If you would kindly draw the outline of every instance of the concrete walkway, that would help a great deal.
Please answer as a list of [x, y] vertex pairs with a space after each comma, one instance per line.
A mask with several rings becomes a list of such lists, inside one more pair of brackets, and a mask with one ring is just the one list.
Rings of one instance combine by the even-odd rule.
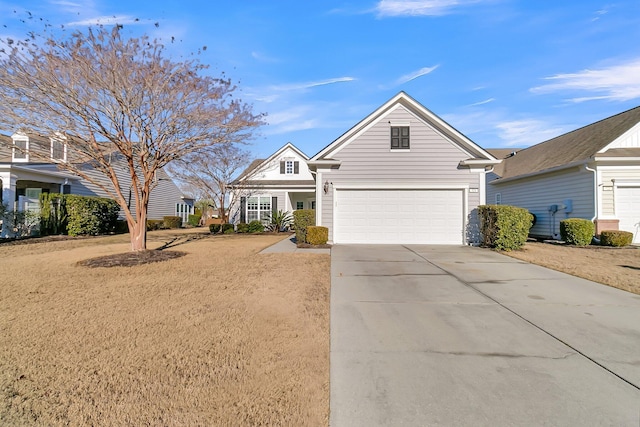
[[331, 333], [331, 426], [462, 426], [601, 425], [640, 426], [640, 296], [529, 264], [481, 248], [444, 246], [354, 245], [337, 245], [332, 248]]
[[266, 248], [260, 252], [261, 254], [274, 253], [303, 253], [330, 254], [331, 249], [327, 248], [298, 248], [295, 242], [295, 235], [287, 235], [285, 238], [279, 242], [271, 246]]

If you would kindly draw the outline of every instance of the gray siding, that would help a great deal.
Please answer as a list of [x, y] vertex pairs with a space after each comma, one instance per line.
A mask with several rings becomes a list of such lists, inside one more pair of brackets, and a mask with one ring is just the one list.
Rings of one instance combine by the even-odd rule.
[[[471, 157], [453, 143], [401, 106], [380, 120], [332, 157], [341, 161], [340, 169], [322, 173], [322, 181], [327, 180], [335, 186], [350, 185], [364, 185], [373, 188], [384, 186], [415, 186], [419, 187], [440, 186], [467, 186], [483, 191], [479, 187], [480, 179], [478, 173], [471, 173], [467, 168], [459, 168], [459, 162]], [[390, 121], [410, 121], [410, 151], [398, 151], [390, 150]], [[322, 198], [322, 225], [329, 228], [329, 239], [333, 241], [333, 192], [329, 191], [326, 195], [316, 195]], [[471, 213], [479, 203], [479, 192], [469, 193], [468, 202], [468, 212]]]
[[[537, 221], [535, 226], [531, 229], [530, 234], [538, 236], [559, 237], [559, 221], [566, 218], [578, 218], [591, 219], [595, 216], [594, 207], [593, 182], [593, 174], [577, 167], [566, 170], [513, 181], [500, 184], [488, 183], [487, 202], [493, 205], [496, 192], [501, 194], [502, 204], [523, 207], [536, 215]], [[568, 213], [561, 207], [568, 198], [572, 201], [573, 211]], [[558, 205], [559, 211], [553, 216], [549, 211], [549, 205]]]

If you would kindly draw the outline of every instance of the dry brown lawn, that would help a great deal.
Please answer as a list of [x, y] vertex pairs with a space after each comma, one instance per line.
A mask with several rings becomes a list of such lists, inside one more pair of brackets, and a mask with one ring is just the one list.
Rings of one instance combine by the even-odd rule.
[[563, 245], [554, 243], [527, 242], [522, 250], [512, 251], [503, 253], [509, 256], [570, 274], [638, 294], [640, 294], [640, 248], [632, 246], [619, 248], [596, 246], [579, 247]]
[[329, 312], [330, 256], [309, 254], [257, 254], [284, 236], [205, 236], [187, 241], [188, 233], [164, 231], [150, 234], [150, 247], [158, 247], [176, 237], [169, 250], [184, 251], [187, 255], [157, 263], [129, 267], [93, 268], [76, 265], [79, 261], [126, 251], [128, 236], [119, 236], [0, 246], [0, 425], [151, 425], [174, 426], [219, 425], [327, 425], [329, 409]]

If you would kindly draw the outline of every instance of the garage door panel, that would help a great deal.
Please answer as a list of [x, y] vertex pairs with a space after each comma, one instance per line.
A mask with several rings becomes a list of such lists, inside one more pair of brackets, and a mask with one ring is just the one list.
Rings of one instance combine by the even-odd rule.
[[460, 190], [337, 190], [336, 195], [334, 242], [339, 243], [407, 243], [440, 244], [463, 244], [464, 210], [464, 192]]
[[615, 194], [616, 204], [616, 215], [619, 220], [619, 229], [622, 230], [634, 233], [633, 243], [640, 243], [640, 187], [618, 187]]

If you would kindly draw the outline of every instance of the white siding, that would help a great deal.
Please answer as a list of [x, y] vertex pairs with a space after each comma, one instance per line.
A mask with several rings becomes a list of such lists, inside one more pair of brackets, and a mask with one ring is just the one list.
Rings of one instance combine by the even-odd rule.
[[[576, 167], [563, 171], [536, 176], [512, 181], [501, 184], [488, 183], [487, 203], [493, 204], [496, 192], [501, 194], [502, 205], [509, 205], [522, 207], [527, 209], [537, 217], [536, 225], [531, 229], [530, 234], [538, 236], [554, 237], [559, 234], [559, 221], [566, 218], [578, 218], [591, 219], [595, 216], [594, 209], [593, 184], [593, 174]], [[567, 213], [563, 208], [564, 202], [571, 199], [573, 209], [571, 213]], [[549, 212], [550, 205], [558, 205], [559, 211], [553, 215]]]
[[636, 148], [640, 147], [640, 122], [612, 142], [604, 149], [599, 152], [606, 152], [606, 150], [617, 148]]
[[[337, 188], [359, 185], [377, 188], [388, 186], [427, 188], [431, 186], [467, 187], [479, 190], [468, 194], [468, 213], [476, 208], [479, 202], [480, 181], [479, 174], [459, 167], [460, 160], [468, 159], [469, 155], [402, 106], [399, 106], [388, 114], [382, 117], [371, 127], [335, 154], [334, 158], [341, 161], [340, 168], [322, 173], [322, 182], [327, 181]], [[390, 121], [410, 121], [410, 151], [390, 150]], [[322, 197], [322, 225], [329, 228], [329, 239], [333, 241], [333, 190], [326, 194], [316, 195]]]
[[[288, 181], [293, 180], [308, 181], [313, 180], [313, 176], [309, 170], [306, 161], [306, 159], [299, 155], [294, 149], [287, 147], [281, 153], [271, 160], [262, 165], [250, 176], [249, 180], [284, 180]], [[299, 174], [280, 174], [280, 162], [285, 160], [290, 160], [299, 162]]]
[[606, 166], [608, 167], [598, 167], [598, 171], [601, 173], [602, 181], [602, 187], [601, 191], [602, 199], [602, 212], [603, 216], [612, 218], [616, 216], [615, 211], [615, 200], [614, 181], [633, 181], [640, 182], [640, 166], [614, 167]]

